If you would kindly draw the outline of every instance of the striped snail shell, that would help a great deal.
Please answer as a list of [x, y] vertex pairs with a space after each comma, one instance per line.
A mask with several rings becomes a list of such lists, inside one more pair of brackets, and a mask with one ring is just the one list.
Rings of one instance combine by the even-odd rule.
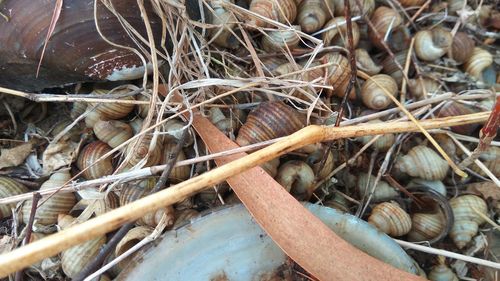
[[[169, 180], [175, 183], [181, 182], [190, 178], [190, 170], [191, 172], [190, 166], [186, 165], [185, 166], [175, 167], [172, 170], [169, 176]], [[167, 163], [168, 160], [170, 156], [171, 151], [175, 148], [176, 144], [175, 142], [167, 142], [164, 146], [163, 150], [161, 163]], [[176, 162], [181, 161], [186, 159], [186, 156], [183, 150], [181, 149], [178, 153], [177, 157]]]
[[408, 84], [408, 86], [409, 90], [413, 97], [419, 100], [423, 99], [428, 96], [426, 95], [429, 93], [435, 93], [440, 89], [441, 85], [434, 79], [424, 77], [413, 79], [409, 79]]
[[143, 163], [144, 167], [148, 167], [156, 165], [161, 162], [162, 154], [162, 145], [160, 139], [156, 137], [156, 142], [153, 143], [153, 134], [148, 134], [148, 133], [144, 135], [143, 134], [142, 139], [139, 137], [140, 142], [138, 143], [134, 141], [130, 143], [127, 147], [127, 153], [131, 153], [131, 157], [130, 157], [127, 165], [134, 166], [140, 163]]
[[[400, 26], [403, 22], [402, 18], [397, 11], [391, 8], [383, 6], [379, 6], [374, 12], [371, 17], [371, 20], [373, 24], [375, 29], [380, 37], [381, 40], [383, 40], [387, 32], [391, 26], [393, 30]], [[384, 49], [382, 43], [378, 40], [376, 35], [374, 31], [370, 29], [368, 34], [369, 34], [370, 39], [375, 46], [380, 49]]]
[[[120, 119], [127, 116], [131, 112], [134, 110], [135, 104], [131, 103], [109, 103], [89, 103], [90, 106], [96, 106], [95, 110], [105, 119]], [[96, 89], [90, 94], [100, 95], [104, 95], [109, 93], [111, 91], [100, 89]], [[113, 94], [124, 94], [130, 91], [127, 89], [117, 89], [113, 91]], [[122, 100], [128, 100], [133, 101], [135, 97], [130, 96], [126, 97], [119, 98]]]
[[[348, 59], [339, 53], [327, 53], [320, 59], [322, 62], [332, 64], [327, 67], [327, 71], [328, 75], [327, 79], [327, 83], [333, 87], [333, 92], [328, 95], [334, 94], [339, 97], [343, 97], [346, 89], [348, 85], [350, 77], [350, 72], [349, 63]], [[355, 99], [356, 96], [353, 88], [349, 94], [349, 99]]]
[[[387, 200], [398, 196], [399, 194], [397, 190], [391, 186], [385, 181], [379, 180], [376, 186], [372, 195], [372, 202], [379, 202]], [[357, 178], [357, 185], [359, 192], [360, 196], [368, 196], [369, 192], [372, 188], [373, 184], [375, 181], [376, 177], [365, 173], [360, 173]]]
[[457, 32], [454, 37], [452, 43], [451, 47], [448, 52], [448, 56], [452, 59], [459, 64], [464, 63], [472, 54], [474, 50], [475, 44], [474, 40], [471, 39], [466, 33], [462, 32]]
[[443, 230], [445, 226], [445, 220], [444, 216], [440, 213], [431, 214], [425, 213], [416, 213], [412, 215], [412, 227], [408, 235], [408, 240], [414, 242], [427, 241], [431, 240], [439, 235]]
[[356, 62], [357, 67], [369, 75], [375, 75], [379, 73], [382, 69], [382, 66], [379, 65], [374, 62], [366, 50], [361, 48], [362, 49], [359, 48], [355, 50]]
[[[29, 191], [27, 187], [20, 183], [8, 177], [0, 176], [0, 198], [4, 198], [25, 193]], [[12, 208], [15, 208], [16, 204], [15, 203], [11, 204], [0, 204], [0, 219], [8, 217], [12, 215]]]
[[[76, 199], [74, 193], [69, 193], [57, 192], [48, 199], [46, 201], [47, 196], [43, 196], [40, 202], [45, 202], [38, 207], [35, 216], [35, 223], [42, 225], [50, 225], [58, 222], [58, 215], [63, 214], [68, 214], [76, 203]], [[40, 190], [44, 190], [54, 188], [59, 188], [71, 179], [71, 176], [68, 170], [56, 172], [50, 176], [50, 178], [41, 185]], [[32, 201], [31, 199], [23, 203], [22, 212], [23, 222], [28, 223], [31, 211]]]
[[[462, 115], [477, 113], [478, 110], [466, 104], [461, 103], [457, 101], [447, 101], [441, 108], [437, 114], [438, 117], [448, 117]], [[465, 125], [454, 126], [450, 128], [452, 131], [460, 134], [469, 135], [473, 133], [480, 125], [478, 124], [467, 124]]]
[[[278, 1], [274, 0], [252, 0], [250, 4], [249, 10], [259, 15], [278, 22], [281, 23], [291, 23], [295, 20], [297, 13], [297, 3], [293, 0], [282, 0]], [[250, 19], [246, 21], [248, 25], [258, 27], [268, 27], [271, 25], [269, 23], [258, 18], [250, 15]]]
[[97, 138], [103, 142], [107, 143], [110, 147], [115, 148], [117, 147], [132, 137], [133, 135], [132, 129], [130, 125], [126, 123], [120, 121], [114, 120], [107, 121], [99, 120], [94, 125], [93, 129], [95, 134]]
[[286, 162], [279, 167], [278, 173], [276, 177], [276, 181], [282, 185], [286, 190], [299, 200], [308, 200], [312, 194], [314, 190], [313, 189], [315, 185], [315, 177], [314, 172], [310, 166], [306, 163], [302, 161], [294, 160]]
[[283, 29], [269, 31], [263, 35], [262, 40], [262, 48], [268, 52], [279, 51], [285, 50], [284, 51], [292, 50], [298, 47], [300, 42], [300, 38], [297, 32], [301, 30], [300, 26], [292, 26], [292, 29], [281, 30]]
[[[372, 145], [373, 149], [376, 149], [383, 152], [387, 151], [395, 142], [395, 135], [393, 134], [384, 134], [379, 137]], [[371, 141], [374, 137], [375, 136], [364, 136], [359, 138], [359, 141], [361, 141], [361, 143], [366, 144]], [[370, 123], [368, 124], [382, 123], [383, 121], [379, 119], [374, 119], [376, 120], [371, 120], [366, 123]]]
[[435, 28], [431, 30], [425, 30], [417, 32], [415, 36], [415, 47], [414, 45], [415, 52], [418, 58], [425, 61], [433, 61], [438, 59], [448, 52], [451, 47], [453, 40], [451, 32], [442, 28]]
[[137, 223], [139, 225], [143, 225], [151, 227], [155, 227], [159, 224], [161, 220], [164, 215], [166, 216], [166, 222], [165, 220], [166, 227], [169, 227], [173, 225], [175, 221], [175, 212], [173, 206], [167, 206], [147, 214], [138, 220]]
[[332, 17], [334, 12], [334, 4], [332, 0], [303, 0], [298, 7], [297, 21], [300, 25], [303, 31], [307, 33], [312, 33], [317, 31], [324, 26], [326, 21]]
[[349, 201], [343, 196], [336, 194], [333, 198], [324, 202], [324, 206], [325, 206], [344, 212], [349, 213]]
[[420, 6], [425, 3], [425, 0], [398, 0], [399, 4], [400, 2], [403, 7], [411, 7]]
[[100, 178], [107, 175], [110, 175], [113, 171], [112, 157], [110, 156], [97, 162], [96, 161], [104, 155], [111, 151], [111, 147], [110, 147], [105, 143], [101, 141], [95, 141], [85, 146], [80, 153], [76, 163], [78, 168], [82, 171], [85, 170], [81, 175], [86, 179], [95, 179]]
[[474, 47], [472, 54], [469, 58], [465, 63], [464, 68], [465, 66], [465, 71], [478, 80], [482, 80], [483, 71], [490, 66], [493, 62], [493, 57], [491, 53], [479, 47]]
[[85, 123], [86, 127], [91, 128], [93, 128], [96, 122], [100, 120], [106, 120], [101, 113], [91, 106], [89, 105], [87, 108], [87, 114], [85, 117]]
[[417, 177], [428, 180], [442, 180], [445, 178], [449, 168], [448, 163], [443, 159], [433, 150], [423, 145], [419, 145], [412, 148], [405, 156], [398, 158], [395, 164], [395, 168], [413, 177]]
[[376, 205], [368, 219], [368, 222], [383, 232], [391, 236], [398, 237], [406, 234], [410, 231], [411, 227], [411, 219], [408, 213], [401, 208], [397, 203], [393, 202], [384, 202]]
[[[214, 12], [210, 14], [210, 20], [212, 24], [217, 25], [218, 28], [212, 29], [211, 36], [214, 41], [213, 42], [219, 46], [226, 48], [233, 49], [237, 48], [239, 45], [238, 41], [231, 31], [234, 30], [238, 21], [234, 14], [226, 9], [221, 5], [215, 2], [209, 2]], [[231, 0], [221, 0], [224, 2], [231, 3], [235, 2]]]
[[[357, 16], [366, 15], [369, 17], [373, 12], [375, 8], [375, 0], [359, 0], [361, 4], [362, 9], [359, 8], [358, 4], [358, 0], [350, 0], [351, 14], [352, 17]], [[345, 7], [344, 4], [344, 0], [332, 0], [334, 1], [335, 11], [335, 16], [344, 16]]]
[[487, 213], [488, 209], [485, 201], [480, 197], [473, 195], [464, 195], [451, 199], [449, 202], [454, 214], [455, 221], [449, 234], [452, 239], [458, 248], [461, 249], [477, 234], [479, 225], [480, 225], [486, 221]]
[[[496, 177], [500, 177], [500, 148], [496, 146], [490, 146], [490, 147], [480, 154], [479, 159]], [[478, 165], [474, 163], [471, 167], [473, 171], [474, 171], [478, 173], [483, 176], [487, 176], [485, 172], [481, 169], [480, 169]]]
[[[106, 236], [99, 236], [99, 237], [85, 242], [81, 244], [72, 247], [66, 250], [61, 253], [61, 258], [62, 270], [67, 276], [71, 278], [75, 278], [85, 267], [89, 263], [95, 258], [99, 252], [101, 248], [106, 242]], [[76, 219], [68, 215], [61, 215], [60, 220], [59, 226], [63, 229], [67, 228], [70, 225], [65, 225], [75, 220]]]
[[294, 109], [279, 101], [274, 102], [266, 102], [262, 103], [249, 114], [246, 121], [240, 129], [236, 139], [236, 143], [241, 146], [244, 146], [264, 141], [289, 135], [297, 131], [305, 126], [305, 117], [299, 113]]
[[120, 191], [119, 200], [119, 205], [122, 206], [139, 199], [147, 195], [154, 187], [156, 183], [155, 179], [151, 177], [146, 179], [130, 182], [123, 185]]
[[437, 265], [433, 266], [431, 270], [428, 275], [429, 280], [434, 281], [457, 281], [459, 280], [455, 273], [443, 262], [444, 263], [440, 263]]
[[397, 96], [398, 92], [398, 86], [393, 78], [388, 75], [384, 74], [377, 74], [364, 82], [361, 91], [361, 95], [364, 105], [371, 109], [380, 110], [387, 108], [392, 102], [392, 101], [387, 95]]
[[261, 59], [262, 64], [262, 68], [266, 76], [270, 74], [278, 67], [283, 64], [287, 62], [287, 60], [283, 59], [282, 58], [273, 56], [274, 57], [269, 57]]
[[[347, 28], [344, 17], [335, 17], [327, 22], [324, 28], [327, 28], [331, 26], [338, 26], [334, 28], [327, 31], [322, 34], [322, 38], [324, 42], [325, 46], [341, 46], [348, 47], [347, 34]], [[359, 28], [356, 22], [352, 22], [352, 29], [353, 41], [354, 49], [358, 45], [360, 36]]]

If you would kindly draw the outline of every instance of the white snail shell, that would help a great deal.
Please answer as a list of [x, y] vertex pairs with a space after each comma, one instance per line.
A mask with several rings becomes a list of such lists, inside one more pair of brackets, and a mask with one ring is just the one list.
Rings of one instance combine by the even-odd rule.
[[442, 180], [445, 178], [449, 168], [448, 163], [443, 159], [433, 150], [423, 145], [414, 146], [405, 156], [398, 158], [394, 166], [401, 171], [411, 176], [429, 180]]
[[[449, 234], [459, 249], [461, 249], [477, 234], [479, 225], [480, 225], [486, 221], [484, 217], [487, 217], [487, 213], [488, 209], [485, 201], [479, 197], [474, 195], [465, 195], [450, 199], [449, 202], [454, 214], [455, 221]], [[482, 217], [478, 212], [484, 215]]]

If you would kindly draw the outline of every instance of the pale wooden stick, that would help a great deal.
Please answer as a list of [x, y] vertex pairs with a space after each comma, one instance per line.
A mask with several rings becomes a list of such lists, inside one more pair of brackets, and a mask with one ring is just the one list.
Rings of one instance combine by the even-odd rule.
[[[117, 228], [124, 223], [138, 219], [146, 214], [168, 205], [178, 202], [202, 190], [206, 187], [217, 184], [246, 170], [271, 160], [279, 156], [309, 144], [339, 139], [391, 133], [415, 132], [421, 130], [412, 122], [395, 122], [390, 124], [381, 123], [358, 126], [336, 127], [331, 128], [318, 126], [309, 126], [268, 147], [262, 149], [232, 162], [174, 186], [121, 207], [102, 215], [49, 236], [7, 253], [0, 255], [0, 277], [4, 277], [11, 273], [15, 272], [41, 260], [45, 258], [53, 256], [66, 249], [107, 233]], [[439, 128], [474, 123], [484, 122], [488, 119], [489, 111], [473, 114], [421, 121], [420, 126], [426, 129]]]

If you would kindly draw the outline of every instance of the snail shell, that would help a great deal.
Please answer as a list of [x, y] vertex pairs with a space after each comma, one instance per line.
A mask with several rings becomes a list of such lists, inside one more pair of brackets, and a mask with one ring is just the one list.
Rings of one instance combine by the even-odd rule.
[[175, 213], [176, 220], [174, 224], [173, 229], [176, 229], [186, 223], [199, 216], [199, 212], [194, 209], [185, 209]]
[[[377, 202], [384, 201], [398, 196], [399, 194], [397, 190], [391, 186], [385, 181], [379, 180], [375, 189], [372, 196], [372, 201]], [[357, 185], [359, 192], [360, 196], [366, 195], [364, 196], [368, 196], [368, 193], [371, 189], [375, 181], [376, 177], [365, 173], [360, 173], [357, 179]], [[368, 190], [366, 190], [368, 181], [369, 181]]]
[[262, 38], [262, 48], [268, 52], [279, 51], [286, 50], [284, 51], [291, 50], [297, 48], [300, 42], [300, 38], [296, 31], [301, 31], [300, 26], [293, 26], [292, 29], [268, 31]]
[[425, 61], [433, 61], [441, 57], [448, 52], [451, 47], [453, 40], [453, 36], [449, 31], [442, 28], [435, 28], [431, 30], [425, 30], [417, 32], [415, 36], [415, 47], [414, 45], [415, 52], [418, 58]]
[[[331, 65], [327, 67], [327, 72], [328, 74], [327, 79], [327, 83], [333, 87], [333, 92], [336, 96], [343, 97], [346, 89], [348, 85], [350, 77], [350, 71], [349, 62], [347, 58], [338, 53], [328, 53], [323, 56], [320, 60], [325, 63], [331, 63]], [[355, 93], [353, 88], [349, 94], [349, 98], [355, 99]], [[328, 94], [331, 95], [331, 93]]]
[[263, 169], [272, 177], [275, 178], [278, 173], [278, 169], [280, 164], [279, 158], [276, 158], [267, 162], [266, 162], [260, 166]]
[[326, 206], [334, 209], [339, 210], [343, 212], [349, 213], [349, 203], [345, 197], [341, 196], [336, 194], [334, 198], [331, 199], [324, 202], [324, 206]]
[[[4, 198], [20, 194], [26, 193], [29, 191], [27, 187], [20, 183], [10, 178], [6, 177], [0, 176], [0, 198]], [[16, 204], [0, 204], [0, 219], [8, 217], [12, 215], [12, 208], [15, 208]]]
[[[479, 111], [470, 106], [456, 101], [448, 101], [442, 106], [437, 115], [439, 117], [448, 117], [460, 115], [471, 114]], [[450, 128], [452, 131], [460, 134], [469, 135], [473, 133], [480, 125], [478, 124], [467, 124], [465, 125], [454, 126]]]
[[434, 266], [431, 270], [428, 275], [429, 280], [434, 281], [457, 281], [459, 280], [456, 275], [446, 264], [442, 263], [439, 264]]
[[127, 146], [127, 152], [132, 154], [128, 161], [128, 165], [134, 166], [145, 160], [144, 167], [148, 167], [156, 165], [161, 162], [162, 154], [162, 145], [158, 137], [155, 143], [152, 143], [153, 138], [153, 134], [144, 134], [140, 143], [132, 142]]
[[153, 212], [147, 214], [137, 221], [138, 226], [139, 225], [144, 225], [152, 227], [156, 227], [160, 222], [164, 214], [166, 217], [166, 227], [169, 227], [173, 225], [175, 221], [175, 212], [173, 207], [171, 206], [166, 206], [168, 207], [161, 208]]
[[[500, 148], [496, 146], [490, 146], [490, 147], [480, 154], [479, 159], [496, 177], [500, 177]], [[476, 172], [482, 175], [483, 176], [487, 176], [485, 172], [481, 169], [474, 163], [471, 168]]]
[[478, 80], [482, 80], [482, 74], [484, 70], [490, 66], [493, 62], [493, 56], [487, 51], [479, 47], [475, 47], [472, 54], [466, 62], [464, 68], [465, 66], [465, 71]]
[[[42, 225], [49, 225], [57, 223], [59, 214], [68, 214], [76, 203], [76, 199], [74, 193], [66, 193], [58, 192], [45, 201], [48, 196], [43, 196], [40, 202], [44, 200], [44, 203], [38, 207], [35, 216], [36, 223]], [[50, 176], [50, 178], [41, 185], [40, 190], [60, 187], [70, 180], [71, 176], [68, 170], [56, 172]], [[31, 211], [32, 200], [28, 200], [23, 204], [22, 211], [23, 222], [28, 223]]]
[[[399, 68], [397, 66], [394, 60], [389, 56], [388, 57], [384, 59], [381, 63], [383, 67], [382, 72], [390, 76], [395, 80], [398, 85], [401, 85], [403, 78], [403, 74]], [[403, 51], [402, 51], [395, 53], [395, 59], [401, 66], [405, 65], [405, 63], [408, 52], [407, 50]], [[413, 70], [411, 67], [408, 75], [411, 75]]]
[[85, 123], [86, 127], [91, 128], [93, 128], [96, 122], [100, 120], [105, 120], [101, 113], [94, 109], [93, 108], [92, 106], [88, 106], [87, 109], [87, 111], [89, 111], [85, 117]]
[[78, 168], [83, 171], [82, 176], [86, 179], [95, 179], [100, 178], [104, 176], [109, 175], [113, 172], [112, 157], [108, 157], [94, 164], [98, 159], [107, 153], [111, 151], [111, 147], [110, 147], [105, 143], [101, 141], [95, 141], [85, 146], [80, 153], [76, 163]]
[[461, 150], [456, 151], [458, 150], [457, 149], [455, 142], [445, 133], [441, 133], [437, 134], [433, 134], [434, 138], [443, 149], [445, 151], [450, 155], [454, 155], [459, 156], [461, 155]]
[[164, 132], [166, 133], [164, 136], [163, 140], [164, 142], [173, 141], [179, 141], [181, 138], [184, 129], [187, 130], [184, 140], [184, 147], [188, 147], [194, 143], [194, 138], [190, 131], [189, 132], [189, 128], [186, 128], [187, 124], [177, 119], [168, 120], [164, 127]]
[[374, 62], [368, 53], [365, 49], [357, 49], [355, 50], [356, 62], [357, 68], [365, 72], [369, 75], [375, 75], [379, 73], [382, 69], [382, 66], [379, 65]]
[[404, 7], [420, 6], [425, 3], [425, 0], [398, 0], [399, 3]]
[[[364, 82], [361, 91], [361, 95], [363, 103], [368, 107], [372, 109], [379, 110], [387, 108], [393, 101], [387, 96], [386, 91], [393, 96], [397, 96], [398, 92], [398, 87], [394, 79], [388, 75], [384, 74], [379, 74], [372, 77]], [[385, 88], [386, 92], [384, 92]]]
[[133, 134], [134, 135], [138, 134], [141, 130], [143, 123], [143, 119], [139, 118], [134, 118], [133, 120], [129, 122], [130, 127], [131, 126]]
[[120, 121], [112, 120], [108, 121], [98, 120], [94, 125], [93, 129], [95, 134], [97, 138], [103, 142], [107, 143], [110, 147], [115, 148], [122, 144], [133, 136], [132, 127], [126, 123]]
[[[117, 257], [124, 253], [142, 240], [148, 236], [153, 232], [153, 228], [144, 226], [140, 226], [133, 228], [127, 232], [127, 233], [117, 245], [115, 249], [115, 256]], [[127, 265], [137, 253], [137, 252], [130, 255], [123, 260], [119, 263], [119, 267], [125, 268]]]
[[[334, 157], [332, 152], [330, 149], [325, 155], [325, 151], [322, 149], [318, 149], [309, 155], [306, 161], [313, 169], [315, 175], [318, 180], [321, 180], [325, 178], [333, 171], [334, 167]], [[323, 157], [326, 155], [327, 160], [323, 160]], [[321, 162], [324, 164], [320, 166]]]
[[466, 33], [462, 32], [457, 32], [454, 37], [452, 43], [451, 47], [448, 52], [448, 56], [459, 64], [464, 63], [472, 54], [474, 50], [475, 43]]
[[[175, 183], [181, 182], [188, 179], [190, 176], [190, 166], [186, 165], [185, 166], [175, 167], [171, 170], [171, 172], [168, 179]], [[175, 142], [169, 142], [164, 145], [164, 146], [162, 158], [161, 162], [166, 164], [170, 156], [171, 151], [175, 148], [176, 144]], [[177, 157], [176, 162], [181, 161], [186, 159], [186, 156], [183, 150], [181, 149], [178, 153]]]
[[430, 78], [425, 77], [421, 77], [423, 78], [409, 79], [408, 84], [408, 86], [409, 90], [413, 97], [419, 100], [426, 98], [428, 93], [435, 93], [439, 90], [441, 85], [435, 80]]
[[[323, 33], [322, 36], [325, 46], [341, 46], [348, 47], [347, 26], [346, 26], [344, 17], [337, 17], [332, 19], [327, 22], [324, 28], [327, 28], [331, 26], [338, 26]], [[356, 22], [352, 22], [352, 29], [353, 41], [354, 49], [358, 45], [360, 36], [359, 28]]]
[[[234, 30], [238, 21], [234, 14], [232, 12], [228, 11], [222, 6], [215, 2], [210, 2], [210, 4], [213, 9], [213, 14], [210, 14], [210, 19], [211, 23], [218, 26], [218, 27], [212, 30], [211, 35], [213, 42], [219, 46], [227, 48], [234, 49], [238, 47], [239, 43], [238, 41], [231, 31]], [[227, 0], [223, 0], [223, 2], [233, 3], [234, 1]]]
[[[479, 225], [486, 221], [483, 217], [487, 217], [487, 206], [485, 201], [479, 197], [474, 195], [464, 195], [451, 199], [449, 202], [454, 214], [455, 221], [449, 234], [452, 239], [458, 248], [461, 249], [477, 234]], [[483, 214], [483, 216], [479, 216], [478, 212]]]
[[87, 108], [87, 104], [84, 102], [74, 102], [70, 113], [70, 117], [74, 120], [84, 113], [85, 112]]
[[412, 222], [410, 217], [408, 213], [401, 208], [397, 203], [393, 202], [384, 202], [377, 205], [373, 210], [371, 214], [368, 219], [368, 222], [383, 232], [391, 236], [398, 237], [406, 234], [410, 231]]
[[423, 186], [433, 190], [440, 194], [444, 196], [448, 195], [447, 194], [446, 188], [442, 181], [434, 180], [426, 180], [417, 178], [413, 178], [407, 185], [407, 188], [417, 187], [419, 186]]
[[274, 57], [269, 57], [262, 59], [261, 58], [262, 65], [262, 69], [263, 69], [266, 76], [272, 73], [276, 68], [285, 63], [287, 63], [287, 61], [279, 57], [272, 56]]
[[[375, 0], [360, 0], [361, 5], [362, 9], [359, 8], [357, 0], [349, 0], [350, 2], [351, 12], [351, 16], [356, 16], [367, 15], [369, 18], [375, 8]], [[344, 16], [345, 7], [344, 4], [344, 0], [332, 0], [334, 1], [335, 11], [335, 16]]]
[[325, 22], [333, 16], [334, 8], [334, 4], [332, 0], [303, 0], [298, 7], [297, 21], [300, 25], [302, 30], [307, 33], [312, 33], [322, 28], [325, 24]]
[[[97, 105], [95, 110], [105, 119], [120, 119], [127, 116], [134, 109], [135, 105], [131, 103], [130, 104], [120, 103], [98, 103], [100, 104], [93, 103], [89, 103], [90, 106], [94, 106]], [[109, 93], [109, 90], [97, 89], [90, 94], [99, 95], [104, 95]], [[125, 89], [117, 89], [113, 91], [113, 94], [126, 94], [131, 90], [123, 88]], [[130, 96], [126, 97], [119, 98], [122, 100], [134, 100], [134, 97]]]
[[[146, 118], [149, 112], [149, 104], [139, 104], [137, 105], [138, 111], [138, 113], [141, 118]], [[151, 96], [149, 95], [143, 94], [141, 94], [137, 96], [137, 100], [140, 101], [145, 101], [150, 102]]]
[[[99, 236], [99, 237], [85, 242], [81, 244], [72, 247], [62, 252], [61, 257], [62, 270], [67, 276], [71, 278], [75, 278], [85, 267], [89, 263], [95, 258], [99, 252], [102, 245], [106, 243], [106, 236]], [[76, 219], [68, 215], [62, 215], [59, 219], [60, 223], [59, 224], [62, 229], [66, 228], [70, 225], [66, 225]]]
[[[293, 0], [282, 0], [278, 1], [274, 0], [252, 0], [250, 4], [249, 10], [253, 12], [262, 16], [281, 23], [291, 23], [295, 20], [297, 13], [297, 3]], [[268, 27], [271, 25], [266, 22], [256, 17], [250, 16], [251, 18], [247, 22], [250, 26], [261, 27]]]
[[440, 213], [431, 214], [425, 213], [416, 213], [412, 215], [412, 227], [408, 235], [408, 240], [414, 242], [426, 241], [431, 240], [436, 237], [441, 233], [445, 226], [445, 220], [444, 216]]
[[274, 102], [268, 102], [262, 103], [248, 115], [248, 117], [246, 121], [240, 129], [236, 139], [236, 143], [241, 146], [244, 146], [264, 141], [289, 135], [297, 131], [305, 126], [305, 121], [304, 117], [294, 109], [286, 105], [283, 102], [278, 101]]
[[[378, 33], [381, 40], [383, 40], [392, 23], [392, 29], [395, 29], [400, 26], [403, 22], [401, 17], [397, 11], [385, 6], [379, 6], [374, 12], [371, 17], [371, 20], [373, 24], [375, 29]], [[370, 39], [374, 45], [380, 49], [383, 49], [383, 46], [379, 40], [378, 41], [374, 31], [370, 29], [368, 34], [369, 34]]]
[[292, 160], [287, 162], [280, 166], [276, 180], [279, 183], [289, 192], [295, 197], [299, 200], [308, 200], [312, 194], [315, 183], [315, 177], [314, 172], [310, 166], [306, 162], [296, 160]]
[[413, 177], [417, 177], [428, 180], [443, 180], [448, 172], [449, 167], [447, 162], [443, 159], [433, 150], [423, 145], [414, 146], [405, 156], [398, 158], [394, 166], [401, 171]]
[[[395, 142], [395, 135], [393, 134], [385, 134], [381, 136], [372, 144], [373, 149], [376, 149], [383, 152], [387, 151]], [[360, 137], [359, 140], [360, 141], [364, 144], [366, 144], [371, 141], [372, 138], [375, 138], [372, 136], [363, 136], [365, 137]], [[374, 120], [373, 120], [366, 122], [372, 124], [384, 122], [378, 119]]]

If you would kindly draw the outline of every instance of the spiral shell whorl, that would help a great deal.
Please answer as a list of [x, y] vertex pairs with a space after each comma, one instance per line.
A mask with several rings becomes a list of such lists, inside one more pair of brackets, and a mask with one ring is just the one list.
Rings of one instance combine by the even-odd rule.
[[269, 52], [285, 50], [284, 51], [296, 49], [300, 42], [300, 37], [298, 36], [297, 31], [300, 31], [300, 26], [294, 26], [294, 28], [290, 30], [275, 30], [267, 32], [267, 34], [262, 37], [262, 45], [263, 49]]
[[408, 153], [408, 154], [402, 157], [397, 160], [395, 166], [400, 169], [400, 171], [404, 172], [411, 176], [420, 178], [428, 180], [443, 180], [448, 172], [449, 167], [447, 162], [443, 159], [435, 152], [431, 149], [423, 145], [419, 145], [412, 148]]
[[395, 236], [396, 237], [404, 235], [410, 231], [411, 227], [411, 219], [409, 215], [396, 203], [390, 202], [384, 202], [379, 204], [373, 209], [372, 213], [368, 219], [368, 222], [376, 227], [383, 232], [391, 236]]
[[[395, 189], [386, 182], [380, 180], [377, 184], [372, 195], [372, 199], [374, 202], [378, 202], [390, 199], [398, 196], [399, 194]], [[368, 192], [371, 188], [375, 181], [376, 177], [366, 173], [360, 173], [357, 178], [357, 186], [361, 197], [362, 196], [368, 196]], [[366, 190], [368, 181], [369, 181], [368, 191]]]
[[[264, 17], [277, 21], [281, 23], [294, 22], [297, 14], [297, 8], [296, 4], [294, 0], [252, 0], [249, 7], [250, 11], [258, 14]], [[268, 23], [256, 17], [251, 16], [251, 19], [247, 21], [247, 24], [252, 25], [258, 27], [269, 27]]]
[[433, 61], [441, 57], [448, 52], [452, 44], [453, 39], [451, 33], [445, 29], [439, 28], [434, 28], [436, 29], [419, 31], [415, 36], [415, 47], [414, 47], [417, 57], [422, 60], [429, 61]]
[[[332, 26], [338, 26], [325, 32], [324, 32], [322, 36], [325, 46], [329, 46], [331, 45], [348, 47], [347, 28], [343, 17], [337, 17], [330, 20], [326, 23], [325, 28]], [[359, 28], [356, 22], [352, 22], [352, 26], [353, 44], [355, 49], [359, 42], [360, 37], [360, 33]]]
[[82, 171], [86, 169], [82, 174], [83, 177], [87, 179], [96, 179], [112, 173], [113, 171], [112, 159], [111, 156], [104, 159], [95, 164], [94, 163], [101, 157], [111, 151], [111, 147], [110, 147], [105, 143], [101, 141], [95, 141], [85, 146], [82, 151], [81, 151], [77, 160], [77, 167]]
[[333, 16], [329, 12], [334, 13], [334, 7], [332, 2], [327, 8], [325, 0], [305, 0], [300, 3], [298, 9], [297, 22], [299, 23], [303, 31], [307, 33], [311, 33], [319, 30], [324, 26], [326, 21]]
[[[135, 106], [134, 104], [118, 103], [90, 103], [89, 106], [96, 106], [96, 111], [105, 119], [120, 119], [127, 116], [131, 112], [132, 112]], [[102, 95], [108, 94], [109, 91], [100, 89], [96, 89], [91, 94]], [[126, 93], [129, 91], [125, 89], [113, 91], [113, 94], [121, 94]], [[130, 96], [128, 97], [123, 97], [119, 99], [123, 100], [135, 100]]]
[[[22, 184], [10, 178], [6, 177], [0, 176], [0, 198], [4, 198], [28, 192], [28, 188]], [[15, 204], [0, 204], [0, 219], [8, 217], [12, 215], [11, 209], [15, 207]]]
[[133, 134], [131, 126], [123, 122], [114, 120], [107, 121], [99, 120], [94, 125], [93, 129], [95, 134], [98, 139], [108, 144], [110, 147], [115, 148], [117, 147], [132, 137]]
[[434, 281], [457, 281], [459, 280], [455, 274], [449, 267], [444, 264], [439, 264], [435, 266], [434, 266], [430, 272], [428, 276], [429, 280]]
[[463, 248], [477, 233], [479, 225], [485, 222], [485, 218], [476, 212], [482, 213], [486, 217], [488, 209], [485, 201], [479, 197], [474, 195], [464, 195], [451, 199], [449, 202], [454, 214], [455, 222], [449, 234], [459, 249]]
[[385, 92], [384, 89], [392, 96], [396, 96], [398, 92], [398, 87], [394, 79], [388, 75], [384, 74], [378, 74], [365, 81], [363, 85], [361, 90], [362, 100], [364, 104], [368, 107], [372, 109], [379, 110], [387, 108], [392, 102]]
[[283, 164], [279, 169], [278, 173], [276, 177], [276, 181], [282, 185], [285, 189], [293, 195], [299, 200], [308, 200], [312, 194], [315, 181], [315, 177], [314, 172], [311, 167], [302, 161], [295, 160], [291, 160]]
[[466, 62], [464, 66], [465, 67], [465, 71], [469, 73], [473, 77], [479, 80], [482, 80], [482, 72], [493, 63], [493, 56], [487, 51], [478, 47], [475, 47], [472, 54]]
[[[327, 79], [327, 83], [333, 87], [333, 92], [336, 96], [343, 97], [347, 86], [349, 81], [350, 73], [349, 62], [347, 58], [342, 55], [338, 53], [328, 53], [320, 59], [323, 63], [328, 63], [332, 64], [327, 68], [328, 75]], [[352, 90], [349, 94], [349, 98], [354, 99], [356, 94]]]
[[434, 214], [420, 213], [416, 213], [412, 215], [412, 227], [408, 235], [409, 241], [417, 242], [430, 240], [436, 237], [441, 233], [445, 226], [445, 219], [443, 215], [439, 213]]
[[475, 43], [466, 33], [462, 32], [458, 32], [454, 37], [451, 47], [448, 52], [448, 56], [460, 64], [464, 63], [472, 54], [474, 50]]
[[[403, 23], [402, 17], [400, 16], [398, 12], [388, 7], [380, 6], [374, 12], [371, 17], [372, 22], [376, 31], [377, 31], [380, 38], [382, 41], [390, 26], [392, 25], [392, 29], [395, 29]], [[377, 38], [375, 32], [370, 29], [369, 36], [373, 44], [379, 49], [383, 49], [383, 45]]]

